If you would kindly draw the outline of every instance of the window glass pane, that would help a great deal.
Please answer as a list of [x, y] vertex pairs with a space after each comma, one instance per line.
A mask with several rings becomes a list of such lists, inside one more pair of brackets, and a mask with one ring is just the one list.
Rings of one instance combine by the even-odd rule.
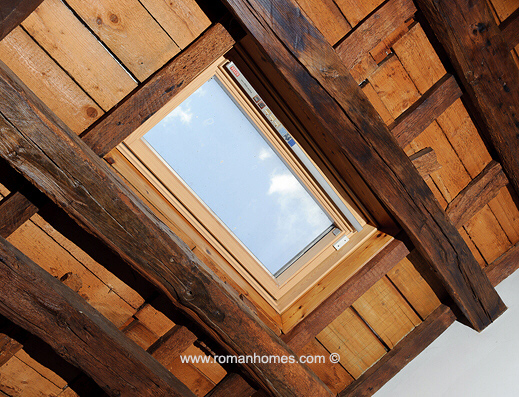
[[334, 225], [331, 220], [265, 140], [214, 76], [147, 133], [144, 138], [155, 150], [273, 275]]

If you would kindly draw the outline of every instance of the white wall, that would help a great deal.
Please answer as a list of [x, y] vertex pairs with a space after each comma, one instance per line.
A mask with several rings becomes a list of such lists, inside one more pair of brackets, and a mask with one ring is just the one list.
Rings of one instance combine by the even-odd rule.
[[509, 309], [499, 318], [480, 334], [457, 322], [456, 322], [425, 350], [382, 388], [374, 397], [519, 397], [519, 270], [495, 288]]

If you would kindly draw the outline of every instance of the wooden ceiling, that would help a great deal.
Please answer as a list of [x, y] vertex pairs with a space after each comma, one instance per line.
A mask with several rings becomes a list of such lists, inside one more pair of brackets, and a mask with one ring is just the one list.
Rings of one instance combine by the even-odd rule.
[[[518, 267], [519, 215], [513, 151], [513, 132], [488, 122], [488, 112], [507, 113], [481, 104], [492, 94], [511, 113], [519, 104], [495, 86], [503, 83], [478, 70], [486, 84], [473, 84], [470, 60], [458, 61], [466, 43], [456, 44], [434, 30], [447, 20], [442, 10], [429, 9], [429, 1], [297, 0], [297, 5], [321, 33], [300, 52], [282, 21], [273, 17], [266, 28], [254, 21], [262, 19], [263, 1], [251, 1], [249, 10], [242, 1], [223, 1], [234, 17], [213, 12], [206, 2], [145, 0], [45, 1], [0, 41], [0, 59], [38, 99], [26, 94], [4, 70], [1, 75], [2, 123], [0, 178], [0, 235], [39, 266], [34, 269], [7, 245], [1, 251], [2, 262], [21, 260], [32, 271], [31, 279], [46, 281], [16, 285], [8, 272], [0, 271], [0, 284], [14, 296], [24, 289], [44, 302], [46, 288], [57, 291], [55, 300], [63, 298], [61, 283], [76, 293], [62, 303], [72, 307], [70, 319], [77, 313], [78, 296], [85, 299], [92, 312], [85, 326], [98, 327], [97, 311], [109, 321], [95, 339], [100, 346], [111, 346], [123, 368], [131, 351], [135, 373], [119, 375], [135, 381], [136, 373], [158, 381], [153, 385], [133, 383], [142, 389], [120, 395], [185, 395], [240, 396], [262, 395], [262, 388], [275, 395], [293, 395], [295, 390], [315, 390], [315, 395], [369, 396], [458, 318], [482, 329], [500, 313], [491, 313], [486, 320], [472, 314], [500, 306], [498, 297], [489, 298], [480, 310], [469, 298], [456, 300], [458, 292], [470, 287], [487, 298], [493, 291], [483, 281], [471, 281], [476, 271], [461, 262], [459, 271], [469, 280], [459, 288], [448, 275], [437, 276], [443, 259], [434, 248], [465, 243], [473, 256], [455, 250], [456, 255], [483, 268], [494, 286]], [[127, 236], [115, 239], [94, 206], [105, 194], [89, 197], [52, 178], [64, 169], [77, 186], [109, 191], [115, 197], [112, 216], [117, 220], [143, 223], [142, 235], [157, 236], [163, 230], [126, 185], [118, 183], [109, 164], [96, 160], [94, 153], [103, 156], [208, 65], [240, 40], [257, 64], [282, 85], [290, 84], [286, 100], [299, 103], [310, 121], [317, 123], [315, 140], [322, 129], [332, 136], [336, 130], [323, 121], [292, 75], [291, 62], [312, 78], [307, 80], [316, 98], [333, 98], [329, 113], [349, 115], [338, 119], [344, 123], [370, 124], [378, 132], [384, 123], [396, 139], [383, 144], [372, 139], [367, 146], [385, 162], [402, 161], [392, 171], [403, 188], [395, 192], [371, 189], [411, 241], [402, 235], [350, 279], [340, 281], [341, 287], [286, 335], [267, 321], [268, 330], [248, 306], [247, 291], [234, 284], [231, 293], [218, 278], [207, 284], [209, 299], [219, 295], [235, 318], [250, 324], [249, 339], [256, 334], [258, 348], [287, 351], [283, 341], [299, 355], [340, 353], [340, 362], [288, 368], [283, 374], [273, 368], [249, 369], [233, 365], [180, 363], [180, 354], [205, 356], [226, 351], [242, 352], [256, 344], [216, 318], [203, 318], [212, 310], [209, 304], [180, 297], [160, 279], [165, 275], [149, 264], [146, 255], [160, 257], [161, 244], [177, 244], [179, 257], [193, 255], [166, 232], [154, 241], [156, 251], [137, 244]], [[59, 321], [42, 333], [13, 313], [9, 300], [0, 302], [0, 396], [82, 396], [117, 395], [104, 377], [110, 367], [99, 346], [84, 347], [85, 355], [97, 354], [102, 364], [95, 368], [72, 351], [60, 350], [58, 335], [66, 339], [74, 335], [57, 332]], [[488, 6], [494, 19], [479, 30], [493, 32], [489, 39], [507, 51], [481, 52], [484, 61], [496, 56], [503, 66], [501, 78], [513, 88], [517, 82], [519, 1], [493, 0]], [[25, 125], [44, 137], [34, 147], [54, 146], [46, 131], [56, 131], [54, 156], [44, 164], [16, 134]], [[400, 216], [399, 198], [406, 194], [416, 216], [441, 225], [444, 234]], [[359, 99], [358, 85], [382, 120], [366, 105], [364, 113], [344, 109], [351, 99], [340, 94], [346, 92]], [[214, 271], [209, 257], [174, 225], [169, 225], [194, 250], [194, 263]], [[330, 68], [348, 71], [355, 81], [333, 79]], [[375, 171], [376, 158], [369, 157], [353, 165]], [[421, 173], [407, 177], [404, 153]], [[85, 140], [93, 152], [67, 137], [68, 129]], [[39, 98], [66, 126], [34, 104]], [[340, 162], [325, 146], [322, 151], [338, 168]], [[116, 334], [117, 329], [141, 348], [128, 344]], [[20, 146], [15, 156], [5, 153], [14, 143]], [[294, 30], [313, 30], [300, 20]], [[247, 34], [237, 28], [236, 20], [242, 21]], [[321, 57], [305, 57], [317, 48]], [[273, 60], [253, 48], [263, 48]], [[33, 121], [30, 128], [19, 114]], [[20, 114], [11, 102], [25, 108]], [[269, 382], [284, 379], [287, 386]], [[287, 1], [287, 14], [295, 2]], [[150, 355], [165, 367], [156, 366]], [[44, 338], [55, 335], [56, 343]]]

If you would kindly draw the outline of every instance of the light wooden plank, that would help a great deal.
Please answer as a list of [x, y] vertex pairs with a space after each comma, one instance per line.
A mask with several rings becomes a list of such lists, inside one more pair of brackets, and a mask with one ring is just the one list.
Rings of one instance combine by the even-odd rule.
[[490, 209], [487, 205], [472, 217], [467, 223], [465, 227], [472, 240], [478, 248], [487, 263], [491, 263], [507, 250], [512, 244], [508, 239], [501, 226]]
[[179, 52], [179, 48], [141, 4], [138, 0], [92, 0], [87, 2], [80, 0], [69, 0], [68, 2], [92, 30], [113, 52], [121, 61], [136, 77], [139, 81], [143, 81]]
[[334, 45], [348, 33], [352, 28], [333, 0], [322, 0], [318, 1], [308, 0], [296, 0], [298, 4], [301, 8], [308, 16], [312, 20], [316, 26], [326, 38], [331, 45]]
[[380, 337], [390, 349], [392, 348], [415, 327], [421, 323], [420, 319], [398, 291], [387, 278], [382, 278], [352, 305], [359, 314]]
[[421, 324], [414, 330], [391, 351], [372, 367], [360, 378], [339, 394], [338, 397], [370, 397], [375, 393], [388, 381], [393, 377], [437, 338], [455, 321], [456, 317], [448, 307], [442, 305]]
[[388, 125], [392, 124], [395, 120], [385, 105], [382, 101], [379, 95], [378, 95], [370, 81], [366, 81], [366, 84], [362, 84], [362, 90], [376, 110], [381, 117], [385, 124]]
[[446, 71], [432, 46], [426, 36], [420, 24], [416, 24], [399, 40], [393, 45], [393, 49], [420, 93], [423, 94], [445, 75]]
[[415, 268], [409, 259], [405, 258], [401, 262], [388, 272], [387, 276], [414, 309], [420, 316], [423, 321], [441, 304], [431, 288]]
[[383, 3], [384, 0], [335, 0], [335, 1], [352, 26], [356, 26], [360, 22], [378, 6]]
[[306, 345], [299, 353], [300, 357], [302, 355], [309, 357], [325, 357], [326, 362], [322, 363], [318, 362], [307, 364], [313, 371], [328, 387], [333, 393], [337, 393], [343, 390], [348, 385], [354, 381], [353, 377], [342, 367], [340, 363], [331, 363], [329, 360], [330, 353], [314, 338], [311, 342]]
[[0, 42], [0, 60], [6, 64], [63, 122], [78, 135], [103, 114], [102, 110], [24, 31], [19, 26]]
[[141, 2], [162, 27], [182, 50], [191, 43], [205, 30], [210, 26], [211, 22], [206, 15], [198, 5], [195, 0], [141, 0]]
[[362, 373], [387, 353], [383, 345], [364, 322], [350, 309], [347, 309], [317, 336], [317, 339], [328, 351], [340, 354], [340, 363], [354, 378], [358, 378]]
[[75, 80], [105, 111], [110, 109], [138, 85], [102, 45], [60, 0], [46, 0], [22, 24], [27, 31], [63, 69], [67, 71]]
[[375, 90], [394, 119], [401, 114], [420, 98], [420, 94], [397, 57], [393, 56], [385, 61], [371, 76], [369, 80], [372, 83]]
[[513, 12], [519, 8], [519, 0], [489, 0], [495, 10], [498, 17], [501, 22], [507, 19]]
[[0, 391], [6, 392], [6, 395], [14, 397], [56, 397], [62, 390], [35, 370], [14, 356], [9, 362], [0, 368]]

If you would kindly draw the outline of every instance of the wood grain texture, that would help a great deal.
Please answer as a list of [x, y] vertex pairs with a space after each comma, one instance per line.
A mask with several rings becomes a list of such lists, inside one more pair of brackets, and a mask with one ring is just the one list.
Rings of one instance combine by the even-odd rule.
[[0, 43], [0, 60], [6, 64], [63, 122], [77, 134], [81, 133], [104, 113], [102, 109], [61, 69], [59, 65], [42, 50], [38, 45], [21, 27], [17, 27], [5, 38]]
[[419, 135], [437, 118], [463, 94], [456, 82], [455, 78], [451, 75], [446, 75], [436, 83], [417, 101], [395, 120], [389, 127], [401, 147], [405, 147], [409, 144]]
[[141, 4], [138, 0], [93, 0], [86, 2], [79, 0], [69, 0], [68, 3], [90, 28], [136, 77], [139, 81], [143, 81], [180, 51], [179, 47], [175, 43]]
[[471, 218], [493, 199], [508, 182], [500, 164], [492, 160], [487, 167], [462, 190], [454, 200], [449, 203], [446, 212], [455, 226], [459, 228], [466, 224]]
[[409, 157], [413, 164], [416, 168], [422, 177], [427, 177], [432, 173], [441, 169], [442, 165], [438, 162], [436, 154], [432, 148], [428, 147], [420, 150]]
[[509, 49], [509, 50], [513, 50], [517, 46], [519, 45], [519, 9], [518, 9], [499, 26], [502, 32], [502, 36]]
[[359, 298], [394, 266], [404, 258], [410, 252], [402, 241], [395, 239], [377, 254], [352, 277], [340, 287], [317, 308], [314, 310], [288, 333], [282, 337], [284, 341], [296, 351], [298, 351], [310, 341]]
[[500, 161], [507, 176], [515, 190], [519, 193], [519, 166], [517, 160], [519, 153], [519, 71], [503, 38], [486, 1], [480, 0], [471, 2], [461, 1], [444, 1], [418, 0], [417, 3], [451, 60], [471, 101], [484, 120], [488, 137], [498, 153]]
[[335, 0], [335, 1], [352, 26], [355, 26], [361, 21], [378, 6], [384, 1], [382, 0]]
[[0, 0], [0, 41], [6, 36], [26, 18], [41, 4], [43, 0]]
[[[218, 339], [230, 354], [242, 354], [291, 355], [290, 351], [275, 333], [265, 326], [240, 298], [208, 269], [177, 236], [172, 233], [138, 198], [102, 159], [93, 152], [40, 102], [4, 65], [0, 65], [0, 110], [3, 115], [0, 121], [3, 138], [0, 142], [0, 155], [10, 164], [47, 195], [85, 229], [98, 237], [138, 272], [161, 290], [190, 317]], [[296, 363], [256, 364], [243, 366], [254, 378], [274, 395], [330, 396], [329, 390], [308, 368]]]
[[240, 374], [234, 373], [230, 373], [211, 390], [205, 397], [227, 397], [231, 396], [240, 397], [249, 397], [254, 394], [255, 390]]
[[205, 30], [209, 27], [211, 23], [208, 17], [200, 8], [195, 0], [175, 0], [171, 1], [163, 0], [156, 1], [150, 0], [142, 0], [140, 1], [181, 49], [185, 48], [192, 42]]
[[415, 24], [399, 40], [394, 43], [392, 47], [408, 74], [420, 93], [423, 94], [429, 90], [434, 84], [444, 76], [446, 72], [435, 50], [430, 43], [420, 24]]
[[24, 195], [19, 192], [13, 192], [0, 201], [0, 236], [4, 238], [8, 237], [24, 223], [32, 217], [39, 209], [29, 201]]
[[221, 24], [216, 24], [207, 31], [188, 48], [142, 85], [138, 89], [98, 123], [82, 135], [83, 140], [100, 156], [104, 156], [120, 143], [153, 114], [161, 108], [176, 95], [206, 68], [229, 50], [234, 44], [234, 40]]
[[336, 49], [337, 53], [342, 60], [347, 69], [351, 69], [359, 62], [379, 43], [408, 19], [412, 17], [416, 10], [412, 0], [390, 0], [366, 19], [363, 23], [356, 28], [342, 41], [337, 45]]
[[348, 33], [352, 28], [341, 12], [333, 0], [322, 0], [318, 1], [308, 0], [296, 0], [298, 4], [301, 8], [315, 24], [331, 45], [334, 45]]
[[2, 314], [18, 325], [42, 339], [68, 361], [77, 366], [94, 379], [108, 393], [113, 396], [121, 395], [136, 396], [192, 396], [192, 393], [163, 367], [133, 343], [127, 340], [121, 332], [80, 297], [29, 259], [4, 239], [0, 238], [0, 281], [3, 293], [0, 299], [0, 310]]
[[448, 307], [441, 305], [423, 323], [418, 326], [377, 363], [368, 370], [358, 379], [337, 395], [340, 397], [368, 397], [373, 395], [377, 391], [446, 330], [456, 319], [453, 313]]
[[350, 308], [348, 308], [323, 330], [318, 334], [317, 339], [329, 352], [339, 353], [340, 357], [340, 364], [356, 379], [365, 371], [386, 354], [386, 348], [363, 320]]
[[288, 84], [300, 97], [297, 106], [304, 107], [313, 113], [327, 130], [326, 136], [316, 133], [312, 136], [321, 151], [333, 163], [338, 165], [337, 170], [341, 173], [341, 157], [345, 156], [362, 176], [376, 195], [394, 216], [419, 250], [436, 271], [438, 276], [470, 324], [476, 329], [483, 329], [505, 310], [505, 306], [491, 285], [462, 238], [447, 217], [425, 183], [385, 126], [380, 118], [349, 74], [347, 69], [331, 46], [290, 0], [273, 2], [266, 0], [224, 0], [227, 6], [263, 48], [268, 57]]
[[149, 347], [148, 352], [159, 362], [167, 367], [174, 360], [183, 352], [197, 340], [197, 337], [185, 327], [180, 325], [175, 325], [172, 329], [162, 336], [159, 340]]
[[75, 80], [105, 111], [110, 109], [128, 94], [137, 84], [126, 71], [88, 30], [60, 0], [47, 0], [32, 14], [23, 22], [23, 26], [26, 30], [46, 51], [55, 60], [72, 76]]
[[486, 267], [485, 270], [489, 279], [494, 286], [496, 286], [502, 281], [515, 272], [519, 267], [519, 244], [516, 244], [491, 264]]

